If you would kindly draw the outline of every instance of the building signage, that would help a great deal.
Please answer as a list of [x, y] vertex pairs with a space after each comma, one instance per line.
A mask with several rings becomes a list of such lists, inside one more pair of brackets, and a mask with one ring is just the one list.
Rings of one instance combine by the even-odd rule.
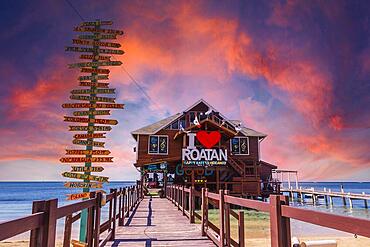
[[111, 131], [112, 128], [109, 126], [69, 126], [69, 131]]
[[[221, 138], [221, 134], [216, 131], [206, 132], [208, 131], [200, 131], [196, 133], [187, 133], [189, 140], [189, 147], [182, 149], [182, 157], [183, 165], [192, 166], [211, 166], [226, 165], [227, 161], [227, 150], [219, 148], [212, 148], [219, 142]], [[197, 148], [195, 145], [195, 136], [197, 139], [205, 148]]]
[[167, 172], [167, 162], [161, 162], [163, 163], [152, 164], [144, 165], [144, 171], [149, 172]]

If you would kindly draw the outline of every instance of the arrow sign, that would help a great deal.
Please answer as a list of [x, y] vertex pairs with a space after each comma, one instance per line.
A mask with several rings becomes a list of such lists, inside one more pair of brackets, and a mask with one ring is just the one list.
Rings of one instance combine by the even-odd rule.
[[80, 82], [80, 86], [96, 87], [101, 88], [107, 88], [109, 87], [109, 83], [105, 83], [91, 82], [82, 82], [84, 81]]
[[111, 152], [108, 150], [66, 150], [66, 155], [109, 155]]
[[84, 116], [95, 115], [93, 116], [102, 115], [110, 115], [110, 110], [96, 110], [94, 111], [77, 111], [73, 112], [73, 115], [76, 116]]
[[103, 167], [95, 166], [97, 167], [93, 167], [77, 166], [72, 166], [71, 169], [72, 167], [72, 172], [101, 172], [105, 169]]
[[114, 23], [111, 21], [94, 21], [92, 22], [83, 22], [79, 25], [82, 26], [92, 26], [107, 25], [111, 25]]
[[62, 176], [70, 178], [81, 179], [85, 180], [89, 180], [101, 182], [108, 182], [109, 177], [105, 177], [92, 175], [81, 174], [79, 173], [66, 172], [62, 173]]
[[95, 75], [91, 76], [80, 76], [79, 75], [78, 80], [82, 81], [89, 80], [108, 80], [109, 78], [109, 76], [107, 75]]
[[91, 104], [89, 103], [66, 103], [61, 105], [63, 106], [61, 107], [66, 108], [109, 108], [122, 109], [124, 108], [124, 104], [118, 104], [100, 103]]
[[78, 58], [82, 59], [97, 60], [107, 60], [109, 61], [111, 57], [112, 56], [108, 56], [92, 55], [83, 54]]
[[118, 66], [122, 65], [122, 62], [120, 61], [103, 61], [101, 62], [87, 62], [71, 64], [67, 65], [70, 67], [68, 68], [74, 68], [89, 67], [106, 66]]
[[66, 187], [71, 188], [102, 188], [102, 183], [86, 182], [67, 182], [63, 185]]
[[78, 35], [78, 38], [81, 39], [90, 39], [94, 40], [101, 39], [116, 39], [116, 35], [114, 34], [97, 34], [93, 35]]
[[103, 49], [99, 49], [98, 51], [99, 53], [108, 54], [115, 54], [120, 55], [124, 54], [124, 51], [123, 50], [119, 50]]
[[115, 98], [102, 97], [90, 96], [76, 95], [72, 95], [71, 94], [70, 99], [77, 100], [84, 100], [91, 101], [106, 102], [110, 102], [115, 103]]
[[105, 69], [89, 68], [81, 68], [81, 73], [90, 73], [105, 74], [109, 74], [110, 72], [110, 70], [109, 69]]
[[77, 39], [73, 39], [72, 42], [74, 44], [83, 45], [100, 46], [110, 47], [117, 48], [121, 47], [122, 46], [118, 43], [105, 42], [97, 41], [83, 40]]
[[82, 140], [74, 139], [72, 143], [78, 145], [91, 146], [100, 147], [104, 147], [105, 143], [103, 142], [99, 142], [87, 140]]
[[69, 131], [111, 131], [112, 127], [108, 126], [69, 126]]
[[75, 89], [77, 90], [73, 90], [72, 89], [71, 94], [115, 94], [115, 89], [93, 89], [95, 90], [87, 89]]
[[65, 163], [75, 163], [96, 162], [100, 163], [101, 162], [108, 163], [113, 162], [113, 157], [64, 157], [60, 159], [60, 162]]
[[98, 29], [94, 27], [76, 27], [75, 26], [74, 31], [81, 32], [86, 32], [101, 33], [108, 34], [123, 35], [123, 31], [119, 30], [107, 29]]
[[110, 125], [117, 125], [118, 123], [118, 121], [117, 120], [109, 119], [96, 119], [86, 118], [72, 117], [64, 116], [64, 121], [68, 122], [72, 122], [89, 123], [107, 124]]
[[97, 49], [92, 48], [80, 47], [65, 47], [65, 51], [80, 52], [93, 52]]
[[83, 192], [85, 193], [71, 194], [67, 194], [67, 198], [65, 199], [70, 200], [86, 199], [90, 198], [90, 192]]
[[75, 134], [74, 137], [76, 139], [86, 139], [101, 138], [106, 138], [106, 136], [103, 136], [107, 133], [95, 133], [91, 134]]

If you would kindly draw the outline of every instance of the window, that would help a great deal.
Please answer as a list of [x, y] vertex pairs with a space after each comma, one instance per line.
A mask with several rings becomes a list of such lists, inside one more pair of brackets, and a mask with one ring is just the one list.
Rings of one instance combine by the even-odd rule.
[[152, 135], [154, 136], [149, 136], [149, 142], [148, 153], [151, 154], [168, 154], [168, 136], [158, 136]]
[[232, 138], [230, 142], [231, 148], [231, 152], [232, 154], [241, 155], [248, 155], [249, 153], [249, 141], [248, 137], [234, 137], [236, 138]]

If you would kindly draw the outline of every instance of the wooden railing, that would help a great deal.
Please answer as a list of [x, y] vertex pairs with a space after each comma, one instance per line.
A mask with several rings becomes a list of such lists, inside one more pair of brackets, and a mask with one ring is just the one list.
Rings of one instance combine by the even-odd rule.
[[[207, 236], [218, 246], [245, 246], [244, 229], [244, 211], [235, 212], [230, 205], [235, 205], [241, 207], [269, 213], [270, 219], [271, 247], [286, 247], [291, 246], [291, 242], [290, 219], [293, 219], [358, 235], [370, 238], [370, 220], [345, 216], [305, 209], [289, 206], [289, 201], [287, 196], [277, 195], [271, 195], [269, 203], [260, 201], [241, 198], [228, 195], [228, 190], [220, 190], [219, 194], [211, 193], [203, 187], [201, 192], [195, 191], [193, 187], [187, 188], [180, 186], [173, 185], [166, 188], [166, 197], [176, 205], [189, 219], [191, 224], [195, 222], [195, 217], [201, 221], [201, 230], [203, 236]], [[211, 204], [219, 210], [219, 228], [208, 220], [208, 205]], [[236, 218], [238, 222], [238, 240], [232, 239], [230, 233], [230, 217]], [[198, 196], [201, 201], [201, 213], [200, 215], [195, 212], [195, 201]]]
[[[111, 189], [110, 194], [106, 195], [106, 203], [109, 208], [107, 220], [101, 223], [101, 212], [103, 195], [100, 193], [92, 194], [92, 198], [76, 203], [58, 207], [58, 200], [54, 199], [43, 201], [34, 201], [31, 215], [2, 223], [0, 223], [0, 241], [7, 239], [26, 232], [31, 231], [29, 247], [47, 247], [56, 246], [56, 231], [58, 219], [65, 218], [64, 234], [63, 243], [63, 247], [69, 247], [71, 243], [72, 224], [80, 218], [82, 210], [88, 209], [86, 246], [91, 247], [100, 247], [105, 245], [109, 241], [114, 240], [117, 220], [119, 225], [124, 225], [125, 217], [129, 217], [130, 213], [140, 201], [142, 196], [141, 188], [136, 186], [117, 189]], [[101, 238], [101, 234], [106, 232], [105, 238]]]

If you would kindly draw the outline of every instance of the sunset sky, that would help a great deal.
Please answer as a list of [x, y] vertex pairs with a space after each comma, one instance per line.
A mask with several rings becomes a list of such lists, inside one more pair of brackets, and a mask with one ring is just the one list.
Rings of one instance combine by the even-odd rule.
[[[98, 1], [70, 0], [85, 21], [93, 21], [98, 18], [115, 21], [111, 28], [123, 30], [126, 34], [118, 38], [126, 55], [116, 57], [124, 63], [122, 67], [111, 68], [110, 85], [118, 91], [117, 102], [126, 104], [125, 110], [114, 110], [111, 118], [120, 121], [107, 136], [107, 148], [112, 151], [115, 162], [107, 166], [103, 174], [114, 180], [135, 180], [138, 173], [133, 166], [135, 142], [129, 132], [185, 109], [199, 99], [203, 98], [230, 119], [241, 119], [244, 125], [269, 135], [262, 143], [262, 159], [284, 169], [298, 170], [301, 181], [370, 181], [370, 3], [366, 1], [135, 1]], [[58, 161], [65, 153], [65, 148], [72, 147], [72, 132], [68, 132], [68, 123], [62, 121], [64, 115], [71, 115], [71, 111], [62, 108], [60, 104], [69, 102], [70, 90], [78, 88], [77, 76], [81, 73], [76, 69], [68, 69], [67, 64], [78, 62], [77, 53], [65, 52], [63, 47], [72, 45], [72, 39], [78, 34], [72, 29], [82, 21], [75, 10], [65, 1], [42, 0], [36, 1], [7, 0], [2, 2], [0, 13], [1, 28], [0, 37], [0, 76], [1, 80], [0, 101], [0, 143], [1, 147], [0, 166], [0, 180], [64, 180], [60, 174], [70, 168]], [[125, 68], [138, 83], [140, 89], [126, 73]]]

